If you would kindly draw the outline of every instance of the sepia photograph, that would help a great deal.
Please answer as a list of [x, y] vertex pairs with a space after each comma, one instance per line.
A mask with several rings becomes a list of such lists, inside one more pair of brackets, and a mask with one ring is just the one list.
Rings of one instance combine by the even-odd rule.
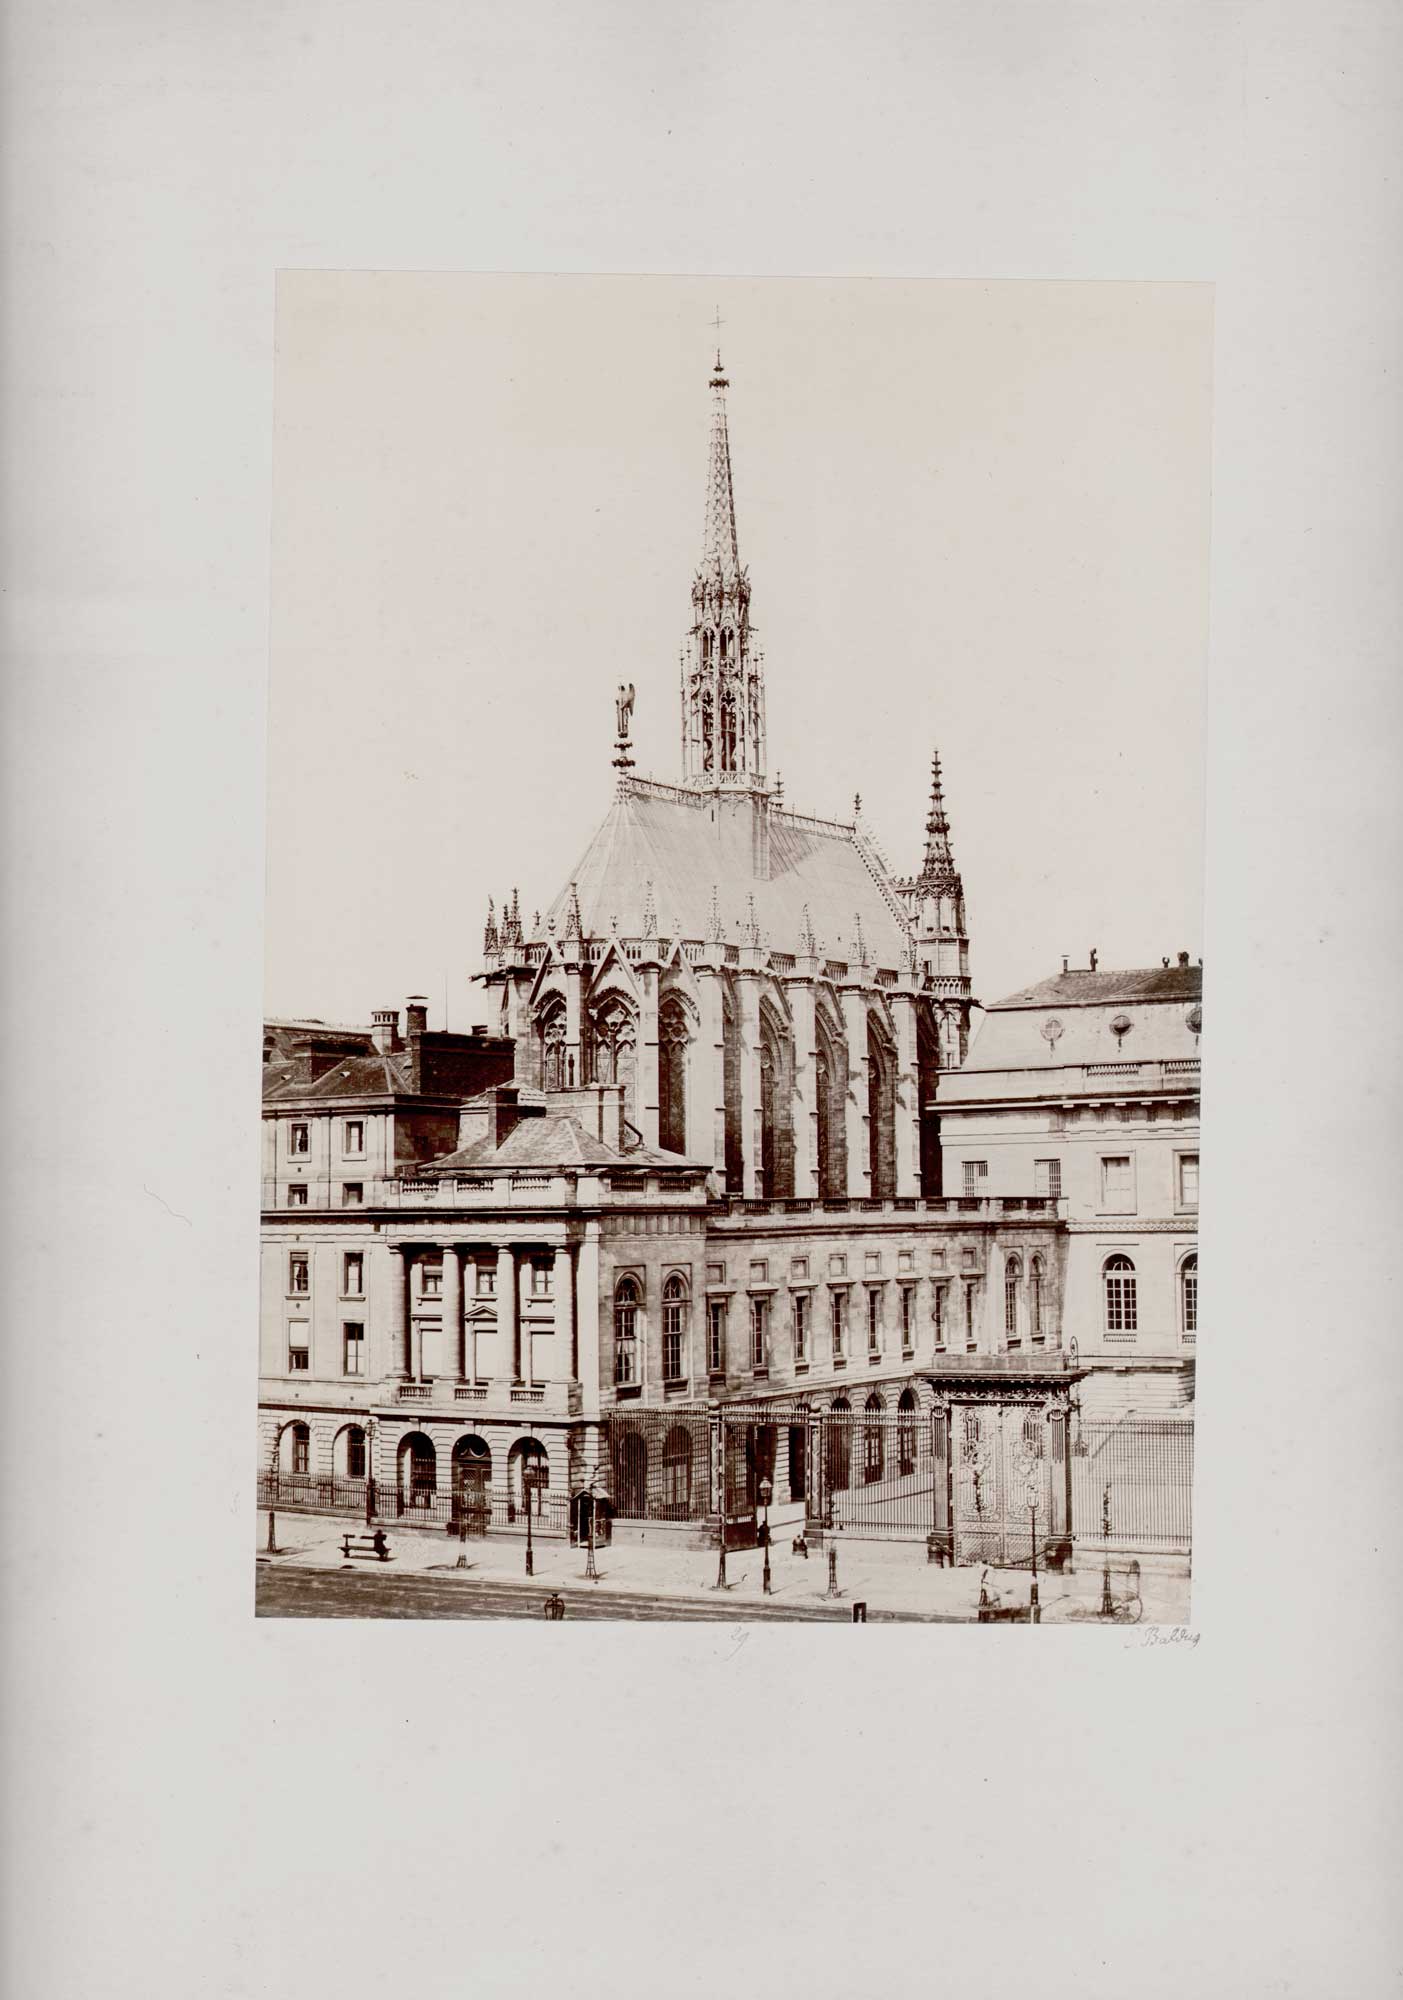
[[290, 272], [279, 279], [269, 728], [267, 1013], [263, 1041], [256, 1607], [270, 1617], [880, 1620], [1185, 1625], [1190, 1613], [1199, 1270], [1203, 666], [1207, 627], [1212, 290], [1208, 285], [735, 282]]

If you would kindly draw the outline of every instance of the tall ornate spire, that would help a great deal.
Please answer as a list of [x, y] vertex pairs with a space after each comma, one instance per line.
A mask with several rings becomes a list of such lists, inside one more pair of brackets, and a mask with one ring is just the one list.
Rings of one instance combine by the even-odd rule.
[[692, 584], [692, 621], [683, 660], [682, 696], [683, 781], [700, 789], [727, 788], [756, 792], [765, 789], [765, 714], [762, 659], [749, 618], [750, 583], [739, 557], [725, 393], [729, 385], [718, 351], [710, 381], [712, 404], [702, 556]]
[[945, 806], [939, 749], [935, 748], [932, 758], [931, 793], [930, 806], [926, 823], [926, 842], [923, 868], [919, 881], [924, 886], [959, 893], [960, 879], [954, 863], [950, 839], [950, 825]]
[[723, 371], [719, 347], [709, 385], [713, 395], [702, 560], [699, 574], [706, 580], [734, 590], [741, 578], [736, 526], [725, 391], [730, 384]]

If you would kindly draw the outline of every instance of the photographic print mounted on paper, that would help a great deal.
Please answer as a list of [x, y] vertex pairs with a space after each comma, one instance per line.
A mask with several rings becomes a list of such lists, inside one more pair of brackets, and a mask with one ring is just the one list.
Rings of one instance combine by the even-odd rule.
[[273, 532], [256, 1601], [261, 1615], [1181, 1623], [1188, 1618], [1198, 1277], [1202, 705], [1207, 609], [1211, 292], [1195, 286], [549, 278], [310, 272], [280, 279]]

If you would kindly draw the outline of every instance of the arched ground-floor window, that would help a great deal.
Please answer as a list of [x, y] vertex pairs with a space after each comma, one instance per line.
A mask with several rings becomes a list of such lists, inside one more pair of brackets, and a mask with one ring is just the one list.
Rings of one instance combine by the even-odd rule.
[[431, 1506], [437, 1488], [435, 1447], [429, 1437], [416, 1431], [401, 1440], [398, 1457], [398, 1488], [402, 1505], [407, 1504], [410, 1508]]

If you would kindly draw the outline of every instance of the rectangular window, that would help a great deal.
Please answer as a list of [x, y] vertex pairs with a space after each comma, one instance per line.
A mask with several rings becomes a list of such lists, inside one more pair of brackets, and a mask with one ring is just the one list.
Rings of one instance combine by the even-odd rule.
[[294, 1476], [307, 1476], [310, 1471], [310, 1436], [305, 1426], [298, 1424], [293, 1431], [291, 1470]]
[[1061, 1161], [1057, 1158], [1035, 1160], [1035, 1191], [1040, 1197], [1061, 1198]]
[[964, 1313], [966, 1347], [972, 1349], [976, 1346], [975, 1283], [967, 1282], [964, 1287]]
[[1135, 1205], [1132, 1161], [1129, 1155], [1102, 1156], [1101, 1165], [1101, 1206], [1104, 1212], [1119, 1213], [1133, 1213]]
[[909, 1352], [914, 1346], [916, 1293], [913, 1287], [908, 1285], [902, 1288], [901, 1300], [902, 1332], [903, 1349]]
[[427, 1298], [442, 1297], [443, 1273], [442, 1264], [425, 1262], [420, 1264], [421, 1280], [421, 1295]]
[[310, 1290], [309, 1257], [307, 1252], [291, 1252], [289, 1260], [288, 1292], [294, 1294], [307, 1294]]
[[682, 1351], [682, 1336], [680, 1324], [680, 1307], [665, 1305], [662, 1353], [664, 1381], [675, 1382], [683, 1380]]
[[881, 1292], [875, 1288], [869, 1288], [867, 1295], [867, 1342], [869, 1355], [878, 1355], [881, 1350]]
[[715, 1298], [709, 1302], [708, 1317], [709, 1341], [708, 1366], [712, 1374], [724, 1374], [725, 1361], [726, 1302]]
[[363, 1184], [355, 1182], [344, 1182], [342, 1189], [342, 1207], [360, 1206], [363, 1202]]
[[844, 1359], [846, 1330], [847, 1298], [846, 1293], [842, 1290], [833, 1292], [831, 1299], [831, 1322], [832, 1354], [835, 1361]]
[[357, 1322], [343, 1323], [343, 1371], [347, 1376], [364, 1374], [364, 1324]]
[[343, 1259], [343, 1295], [349, 1297], [361, 1297], [364, 1291], [363, 1253], [346, 1253]]
[[806, 1363], [808, 1358], [808, 1321], [809, 1299], [806, 1293], [796, 1293], [793, 1299], [794, 1358], [796, 1363]]
[[1199, 1203], [1199, 1158], [1197, 1154], [1181, 1154], [1178, 1158], [1178, 1204], [1181, 1209], [1197, 1210]]
[[355, 1481], [366, 1478], [367, 1464], [366, 1434], [364, 1430], [358, 1427], [352, 1427], [347, 1438], [347, 1476]]
[[1191, 1340], [1196, 1338], [1197, 1325], [1198, 1275], [1197, 1256], [1192, 1256], [1186, 1260], [1182, 1269], [1182, 1310], [1183, 1332], [1186, 1338]]
[[295, 1323], [288, 1328], [288, 1372], [308, 1372], [309, 1366], [308, 1330], [305, 1323]]
[[938, 1348], [943, 1348], [945, 1341], [945, 1325], [947, 1285], [943, 1282], [934, 1285], [933, 1319], [935, 1344]]
[[549, 1260], [541, 1258], [533, 1258], [530, 1265], [530, 1290], [533, 1297], [543, 1297], [549, 1295], [551, 1288], [552, 1265]]
[[966, 1160], [963, 1164], [963, 1191], [966, 1196], [980, 1196], [984, 1193], [988, 1175], [988, 1163], [984, 1160]]
[[475, 1292], [478, 1297], [489, 1297], [495, 1295], [496, 1285], [496, 1261], [478, 1261], [475, 1267]]
[[310, 1151], [310, 1129], [307, 1123], [292, 1123], [289, 1128], [289, 1152], [295, 1156], [307, 1156]]
[[307, 1206], [308, 1189], [306, 1185], [301, 1183], [292, 1183], [287, 1190], [287, 1201], [289, 1206]]
[[364, 1123], [360, 1120], [345, 1120], [343, 1140], [345, 1154], [358, 1157], [364, 1153]]
[[769, 1301], [763, 1298], [755, 1298], [751, 1302], [752, 1367], [759, 1370], [767, 1364], [767, 1332]]

